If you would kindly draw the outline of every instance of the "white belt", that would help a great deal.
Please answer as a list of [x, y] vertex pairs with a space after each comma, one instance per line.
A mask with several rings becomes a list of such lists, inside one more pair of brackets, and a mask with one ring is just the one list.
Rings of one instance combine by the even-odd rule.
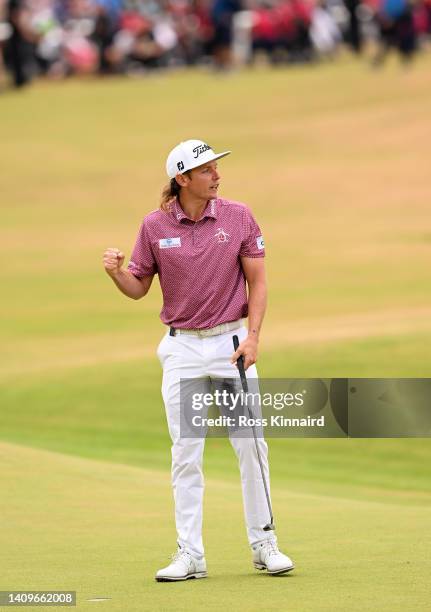
[[[237, 329], [242, 326], [244, 321], [243, 319], [241, 319], [234, 321], [220, 324], [214, 327], [205, 329], [179, 329], [170, 327], [171, 335], [183, 335], [181, 334], [197, 336], [202, 338], [214, 336], [222, 334]], [[174, 334], [172, 330], [174, 330]]]

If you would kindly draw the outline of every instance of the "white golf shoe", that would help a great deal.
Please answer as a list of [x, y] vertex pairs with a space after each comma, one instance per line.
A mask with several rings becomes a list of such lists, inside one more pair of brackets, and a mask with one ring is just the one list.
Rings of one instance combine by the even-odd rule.
[[254, 568], [261, 570], [267, 570], [268, 573], [272, 575], [278, 575], [286, 573], [294, 569], [294, 563], [290, 558], [279, 551], [276, 540], [267, 539], [252, 546]]
[[178, 550], [172, 557], [172, 562], [168, 566], [157, 571], [155, 578], [158, 582], [171, 581], [179, 581], [194, 578], [203, 578], [207, 577], [206, 564], [205, 558], [199, 559], [195, 558], [189, 553], [183, 550]]

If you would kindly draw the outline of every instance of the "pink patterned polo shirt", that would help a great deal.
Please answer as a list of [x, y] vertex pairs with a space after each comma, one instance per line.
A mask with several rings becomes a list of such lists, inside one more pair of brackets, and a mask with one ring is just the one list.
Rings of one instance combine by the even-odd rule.
[[240, 257], [264, 257], [264, 244], [260, 229], [248, 207], [244, 204], [226, 199], [218, 198], [209, 201], [200, 219], [196, 222], [188, 218], [176, 199], [168, 213], [158, 209], [144, 217], [128, 267], [136, 278], [158, 274], [163, 296], [163, 307], [159, 316], [163, 323], [181, 329], [206, 329], [222, 323], [236, 320], [247, 316], [248, 308], [245, 276], [240, 263]]

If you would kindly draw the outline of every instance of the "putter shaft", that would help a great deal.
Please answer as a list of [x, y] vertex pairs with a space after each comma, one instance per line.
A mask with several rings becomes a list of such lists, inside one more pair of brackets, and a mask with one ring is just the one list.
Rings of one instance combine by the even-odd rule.
[[[273, 518], [272, 508], [269, 495], [268, 487], [264, 473], [262, 461], [260, 453], [254, 424], [252, 428], [254, 438], [256, 451], [261, 473], [263, 483], [270, 517], [270, 522], [263, 527], [264, 531], [276, 530], [275, 529]], [[241, 355], [237, 361], [243, 392], [248, 394], [248, 384], [245, 372], [243, 355]], [[233, 335], [233, 344], [235, 351], [238, 349], [239, 343], [238, 335]], [[247, 403], [246, 401], [247, 408], [250, 418], [254, 418]]]

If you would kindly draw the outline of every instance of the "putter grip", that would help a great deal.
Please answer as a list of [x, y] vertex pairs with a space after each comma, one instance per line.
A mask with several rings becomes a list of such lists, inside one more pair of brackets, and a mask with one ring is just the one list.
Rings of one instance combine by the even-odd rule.
[[[244, 366], [244, 359], [242, 355], [240, 355], [237, 360], [237, 363], [239, 371], [241, 381], [244, 392], [248, 392], [248, 387]], [[239, 340], [237, 335], [233, 335], [233, 344], [235, 352], [238, 349], [239, 345]]]
[[[235, 352], [238, 349], [239, 345], [239, 340], [237, 335], [233, 335], [233, 344]], [[244, 360], [243, 362], [243, 357], [242, 355], [238, 358], [237, 362], [240, 367], [241, 363], [243, 367]]]

